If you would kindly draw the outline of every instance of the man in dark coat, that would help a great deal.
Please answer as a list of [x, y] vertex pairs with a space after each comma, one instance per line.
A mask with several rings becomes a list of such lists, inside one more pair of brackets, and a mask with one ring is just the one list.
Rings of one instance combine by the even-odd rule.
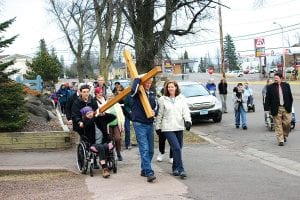
[[274, 83], [273, 83], [268, 86], [267, 87], [267, 91], [265, 100], [264, 109], [266, 111], [270, 111], [270, 112], [273, 117], [275, 125], [275, 131], [279, 146], [284, 146], [284, 142], [286, 142], [290, 131], [291, 117], [293, 98], [290, 87], [291, 86], [287, 83], [282, 81], [282, 74], [277, 72], [274, 76]]
[[227, 107], [226, 103], [227, 99], [227, 82], [225, 78], [222, 78], [220, 81], [219, 85], [218, 83], [218, 88], [220, 97], [222, 104], [222, 109], [223, 113], [227, 113]]

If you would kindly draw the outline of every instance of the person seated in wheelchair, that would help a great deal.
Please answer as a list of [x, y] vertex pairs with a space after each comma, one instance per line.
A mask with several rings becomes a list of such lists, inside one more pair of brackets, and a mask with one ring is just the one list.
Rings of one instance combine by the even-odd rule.
[[254, 104], [253, 103], [254, 98], [253, 97], [253, 91], [251, 87], [250, 89], [248, 82], [247, 82], [245, 83], [244, 84], [244, 92], [248, 97], [247, 103], [248, 109], [253, 107]]
[[[87, 106], [80, 109], [80, 112], [82, 116], [83, 130], [84, 128], [83, 135], [84, 133], [84, 137], [81, 138], [86, 138], [86, 142], [90, 145], [87, 145], [90, 150], [91, 151], [95, 153], [99, 156], [99, 162], [102, 168], [102, 176], [107, 179], [110, 175], [108, 167], [106, 162], [108, 153], [109, 153], [109, 150], [113, 149], [113, 144], [108, 135], [107, 131], [103, 130], [103, 138], [101, 143], [100, 144], [96, 143], [96, 139], [95, 135], [96, 135], [95, 125], [99, 128], [104, 127], [102, 126], [107, 126], [107, 123], [102, 120], [103, 116], [103, 115], [99, 117], [99, 113], [95, 115], [95, 113], [91, 107]], [[111, 119], [115, 119], [115, 117], [113, 118], [110, 116]]]

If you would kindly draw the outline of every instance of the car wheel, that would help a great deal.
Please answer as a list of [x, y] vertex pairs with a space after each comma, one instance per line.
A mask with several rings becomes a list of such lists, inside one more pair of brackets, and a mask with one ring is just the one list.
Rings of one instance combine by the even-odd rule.
[[219, 115], [213, 118], [213, 122], [217, 123], [221, 122], [222, 118], [222, 113], [219, 113], [221, 114], [217, 114]]

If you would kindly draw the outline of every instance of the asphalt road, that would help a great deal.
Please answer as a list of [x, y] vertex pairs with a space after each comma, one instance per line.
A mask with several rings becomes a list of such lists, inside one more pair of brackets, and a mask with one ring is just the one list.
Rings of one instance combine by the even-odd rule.
[[[184, 163], [187, 174], [185, 181], [171, 175], [171, 165], [165, 161], [159, 163], [155, 161], [158, 151], [156, 147], [153, 164], [157, 179], [153, 184], [147, 183], [145, 179], [139, 175], [139, 159], [136, 147], [129, 151], [123, 151], [124, 160], [118, 164], [118, 172], [105, 181], [98, 170], [94, 177], [79, 174], [63, 176], [56, 179], [46, 177], [38, 182], [34, 182], [26, 180], [3, 180], [3, 176], [0, 176], [0, 199], [18, 199], [26, 197], [22, 199], [42, 199], [46, 197], [60, 199], [83, 199], [165, 199], [228, 200], [236, 199], [249, 200], [255, 199], [262, 200], [268, 199], [277, 200], [287, 199], [292, 200], [300, 199], [300, 144], [299, 125], [297, 120], [296, 129], [292, 131], [285, 146], [278, 147], [274, 132], [268, 131], [264, 124], [263, 111], [261, 99], [261, 90], [264, 84], [264, 80], [259, 80], [256, 74], [238, 78], [229, 78], [228, 113], [223, 115], [223, 119], [219, 124], [211, 121], [203, 121], [193, 125], [191, 130], [196, 134], [200, 135], [208, 141], [195, 145], [184, 145], [183, 154]], [[47, 169], [51, 166], [58, 169], [62, 167], [76, 172], [74, 148], [68, 151], [56, 152], [41, 152], [1, 153], [0, 169], [12, 169], [27, 168]], [[234, 115], [231, 100], [231, 91], [236, 82], [250, 81], [250, 86], [254, 88], [256, 112], [247, 114], [248, 130], [236, 129], [234, 125]], [[297, 117], [300, 110], [299, 106], [300, 100], [299, 85], [292, 83], [292, 87], [295, 101], [294, 106]], [[211, 77], [206, 74], [190, 74], [189, 79], [204, 82]], [[217, 83], [221, 76], [213, 75]], [[13, 188], [18, 191], [13, 192]]]
[[[187, 197], [194, 199], [220, 199], [224, 200], [235, 199], [299, 199], [300, 195], [300, 136], [299, 134], [300, 128], [297, 120], [295, 129], [291, 132], [287, 142], [284, 147], [279, 147], [274, 133], [267, 130], [264, 123], [264, 116], [261, 93], [265, 80], [259, 80], [254, 74], [247, 77], [229, 79], [229, 93], [227, 103], [229, 113], [223, 115], [223, 119], [221, 123], [213, 123], [212, 120], [208, 121], [203, 121], [193, 125], [192, 131], [207, 139], [211, 143], [193, 146], [185, 146], [184, 151], [184, 163], [189, 177], [183, 181], [188, 188], [188, 192]], [[256, 108], [255, 112], [247, 113], [247, 120], [248, 130], [236, 129], [234, 123], [234, 116], [231, 98], [233, 86], [238, 82], [244, 82], [249, 81], [254, 91], [254, 96]], [[292, 83], [291, 85], [294, 96], [294, 106], [297, 117], [300, 110], [299, 105], [299, 84]], [[196, 77], [190, 76], [190, 79], [205, 81], [209, 79], [209, 75], [205, 74], [198, 74]], [[160, 164], [161, 167], [167, 170], [167, 164]], [[221, 77], [215, 76], [217, 83]]]

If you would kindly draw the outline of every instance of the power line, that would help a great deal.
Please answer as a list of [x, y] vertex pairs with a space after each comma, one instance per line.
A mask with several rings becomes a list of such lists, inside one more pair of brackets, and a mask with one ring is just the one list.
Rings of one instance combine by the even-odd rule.
[[[254, 38], [249, 36], [265, 36], [263, 37], [277, 35], [283, 33], [278, 29], [271, 29], [273, 30], [269, 30], [261, 32], [253, 33], [239, 36], [235, 36], [231, 38], [235, 41], [239, 41], [252, 39]], [[199, 46], [203, 45], [216, 43], [220, 41], [220, 39], [211, 39], [213, 40], [209, 40], [198, 42], [192, 42], [175, 45], [173, 46], [176, 48], [190, 47], [195, 46]], [[286, 33], [294, 30], [298, 30], [300, 27], [295, 27], [297, 28], [290, 29], [292, 27], [299, 26], [300, 24], [300, 23], [296, 23], [298, 24], [295, 24], [283, 27], [283, 29], [288, 29], [283, 32]], [[273, 31], [277, 31], [279, 32], [271, 33], [269, 32], [275, 32]], [[266, 34], [266, 33], [270, 33], [271, 34]]]

